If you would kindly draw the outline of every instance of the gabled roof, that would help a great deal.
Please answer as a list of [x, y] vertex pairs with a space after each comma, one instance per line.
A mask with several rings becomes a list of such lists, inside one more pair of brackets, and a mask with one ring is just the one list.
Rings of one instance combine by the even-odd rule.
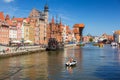
[[4, 13], [2, 12], [0, 12], [0, 18], [3, 22], [5, 20], [4, 15]]
[[6, 20], [7, 24], [9, 25], [13, 25], [12, 21], [10, 20]]
[[23, 21], [23, 22], [28, 23], [29, 23], [31, 19], [29, 18], [25, 18]]
[[34, 8], [33, 8], [31, 12], [30, 13], [29, 17], [33, 17], [40, 16], [40, 15], [42, 12]]

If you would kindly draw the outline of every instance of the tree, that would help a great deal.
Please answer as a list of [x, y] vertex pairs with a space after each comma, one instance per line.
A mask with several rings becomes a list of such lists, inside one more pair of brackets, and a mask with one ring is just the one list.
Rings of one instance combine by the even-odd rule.
[[89, 38], [89, 42], [93, 42], [93, 38]]

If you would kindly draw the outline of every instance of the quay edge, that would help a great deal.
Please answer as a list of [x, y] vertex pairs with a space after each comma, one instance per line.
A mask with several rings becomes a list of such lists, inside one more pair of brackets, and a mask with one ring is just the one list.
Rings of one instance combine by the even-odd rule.
[[31, 49], [30, 51], [30, 49], [22, 51], [9, 52], [1, 54], [0, 55], [0, 59], [5, 58], [17, 56], [24, 55], [32, 54], [36, 52], [41, 52], [45, 51], [45, 48], [40, 48], [38, 49], [33, 49], [35, 50]]

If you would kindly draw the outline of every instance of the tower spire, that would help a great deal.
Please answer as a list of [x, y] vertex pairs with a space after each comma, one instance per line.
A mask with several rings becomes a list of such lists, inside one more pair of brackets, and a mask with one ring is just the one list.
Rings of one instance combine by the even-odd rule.
[[62, 25], [61, 16], [60, 18], [60, 25]]
[[44, 12], [48, 12], [49, 10], [48, 3], [47, 5], [47, 0], [46, 1], [46, 3], [44, 7]]
[[53, 15], [51, 23], [54, 24], [54, 17]]

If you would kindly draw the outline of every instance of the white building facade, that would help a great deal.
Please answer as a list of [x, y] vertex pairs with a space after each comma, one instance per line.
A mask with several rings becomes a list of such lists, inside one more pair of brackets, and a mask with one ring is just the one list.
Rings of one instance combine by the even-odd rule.
[[116, 32], [114, 34], [114, 41], [118, 43], [120, 43], [120, 34]]
[[63, 40], [64, 44], [66, 41], [67, 36], [66, 31], [66, 25], [65, 27], [64, 25], [62, 34]]
[[13, 26], [10, 26], [9, 34], [9, 38], [12, 40], [17, 40], [17, 28]]

